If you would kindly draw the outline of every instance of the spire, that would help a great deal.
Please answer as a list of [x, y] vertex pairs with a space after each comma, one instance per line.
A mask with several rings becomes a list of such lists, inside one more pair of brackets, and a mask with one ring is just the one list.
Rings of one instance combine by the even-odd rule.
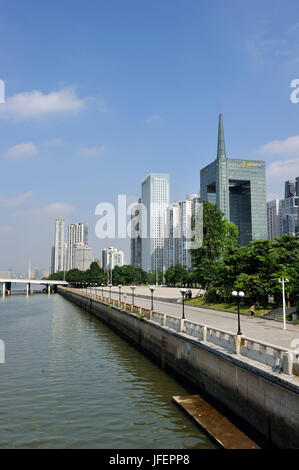
[[218, 137], [217, 155], [217, 159], [220, 159], [218, 158], [222, 157], [226, 158], [226, 154], [224, 137], [223, 123], [222, 114], [220, 111], [219, 118]]

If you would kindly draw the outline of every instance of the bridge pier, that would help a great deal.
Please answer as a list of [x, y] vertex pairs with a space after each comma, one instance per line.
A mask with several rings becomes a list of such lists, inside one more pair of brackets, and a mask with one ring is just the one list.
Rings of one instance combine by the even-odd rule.
[[48, 284], [48, 295], [52, 294], [51, 293], [51, 286], [52, 285]]
[[2, 296], [5, 297], [6, 293], [6, 284], [4, 281], [2, 284]]
[[27, 283], [26, 288], [26, 294], [27, 296], [30, 295], [31, 291], [30, 286], [31, 288], [30, 283]]

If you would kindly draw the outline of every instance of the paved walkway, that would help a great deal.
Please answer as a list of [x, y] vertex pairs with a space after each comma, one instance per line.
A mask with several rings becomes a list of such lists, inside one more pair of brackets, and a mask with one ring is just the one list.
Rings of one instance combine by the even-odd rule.
[[[298, 340], [297, 344], [299, 348], [299, 325], [287, 324], [287, 330], [282, 330], [283, 324], [279, 322], [256, 317], [252, 318], [241, 315], [241, 329], [243, 334], [248, 337], [275, 345], [295, 349], [296, 345], [290, 346], [293, 340]], [[185, 305], [185, 318], [200, 324], [217, 328], [230, 332], [237, 333], [237, 314], [203, 308], [187, 305]], [[157, 300], [154, 296], [154, 311], [167, 314], [181, 318], [182, 314], [182, 304], [171, 301]], [[135, 305], [151, 309], [151, 302], [150, 298], [144, 298], [136, 296], [137, 288], [136, 289], [134, 299]], [[172, 288], [157, 288], [164, 290], [165, 299], [170, 298], [175, 299], [175, 292], [169, 296], [170, 291], [166, 290]], [[118, 287], [112, 290], [112, 298], [118, 300], [119, 298]], [[149, 295], [149, 289], [145, 287], [144, 288], [144, 294], [140, 294], [143, 290], [139, 290], [138, 295]], [[131, 303], [133, 296], [127, 294], [126, 299], [126, 303]], [[100, 296], [101, 294], [101, 288], [91, 289]], [[105, 288], [104, 295], [110, 297], [109, 289]], [[131, 288], [122, 288], [122, 292], [129, 292]], [[124, 295], [122, 295], [120, 300], [124, 301]]]

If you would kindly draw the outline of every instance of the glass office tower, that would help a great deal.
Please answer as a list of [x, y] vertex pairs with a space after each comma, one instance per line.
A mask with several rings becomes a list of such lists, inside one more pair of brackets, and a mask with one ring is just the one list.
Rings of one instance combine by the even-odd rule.
[[201, 170], [200, 176], [201, 196], [202, 201], [206, 200], [217, 205], [224, 214], [225, 218], [237, 225], [239, 232], [239, 243], [244, 246], [253, 240], [268, 238], [267, 227], [266, 181], [265, 172], [265, 162], [257, 160], [231, 159], [226, 157], [222, 113], [219, 117], [217, 159], [213, 162]]

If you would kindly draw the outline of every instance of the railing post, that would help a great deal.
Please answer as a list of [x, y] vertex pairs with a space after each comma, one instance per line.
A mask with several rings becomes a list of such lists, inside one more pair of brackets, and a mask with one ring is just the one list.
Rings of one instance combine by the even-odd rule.
[[167, 316], [166, 314], [163, 314], [163, 326], [166, 326], [166, 322]]
[[235, 335], [234, 338], [234, 350], [235, 354], [240, 354], [241, 340], [242, 342], [243, 335]]
[[149, 316], [149, 320], [152, 321], [153, 310], [150, 310]]
[[202, 328], [202, 341], [206, 341], [207, 337], [207, 328], [208, 327], [204, 326]]
[[293, 371], [293, 356], [291, 352], [290, 351], [288, 352], [283, 352], [282, 357], [282, 371], [287, 374], [290, 375], [292, 375]]
[[184, 319], [180, 319], [180, 330], [181, 332], [184, 331], [184, 322], [185, 320]]

